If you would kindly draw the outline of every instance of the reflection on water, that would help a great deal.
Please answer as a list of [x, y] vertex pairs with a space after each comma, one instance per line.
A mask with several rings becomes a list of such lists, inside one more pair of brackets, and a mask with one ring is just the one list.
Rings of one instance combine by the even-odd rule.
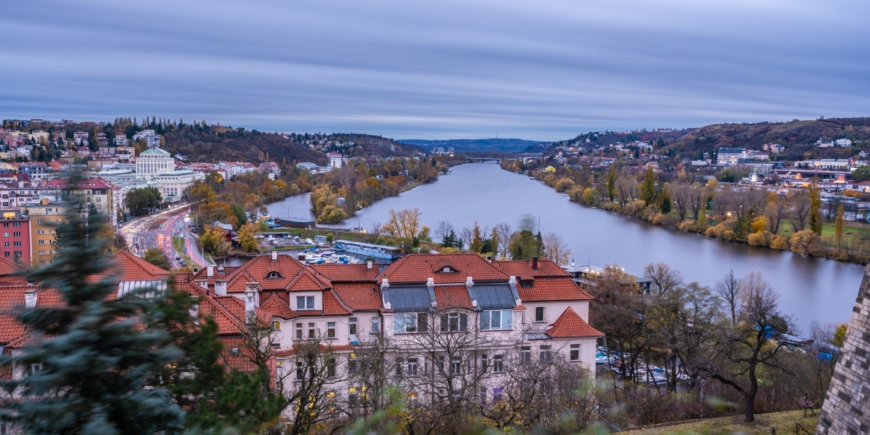
[[[813, 319], [823, 323], [848, 321], [861, 279], [864, 267], [830, 260], [811, 258], [707, 238], [700, 235], [665, 229], [617, 214], [589, 208], [570, 202], [567, 197], [528, 177], [504, 171], [494, 164], [469, 164], [452, 168], [451, 172], [436, 182], [375, 203], [346, 221], [348, 226], [371, 228], [373, 222], [385, 222], [390, 209], [420, 208], [422, 225], [435, 228], [439, 221], [448, 221], [458, 229], [473, 226], [476, 221], [483, 227], [491, 228], [499, 222], [506, 222], [515, 227], [522, 216], [528, 214], [540, 219], [542, 233], [553, 232], [561, 235], [573, 252], [574, 259], [579, 263], [590, 262], [595, 265], [618, 264], [633, 273], [641, 273], [645, 265], [654, 262], [666, 262], [679, 269], [687, 280], [711, 286], [732, 268], [739, 277], [753, 270], [761, 271], [782, 296], [781, 307], [785, 312], [794, 316], [805, 332]], [[307, 195], [300, 195], [268, 206], [271, 216], [309, 217], [311, 213]]]

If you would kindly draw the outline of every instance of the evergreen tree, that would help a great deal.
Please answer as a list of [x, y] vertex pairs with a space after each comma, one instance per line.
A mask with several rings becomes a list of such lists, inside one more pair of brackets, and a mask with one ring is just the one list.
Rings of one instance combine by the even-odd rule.
[[844, 207], [841, 203], [837, 208], [837, 212], [835, 222], [835, 237], [837, 242], [838, 250], [842, 244], [843, 233], [844, 227]]
[[667, 214], [671, 212], [672, 206], [671, 200], [666, 190], [665, 189], [662, 193], [662, 197], [661, 212], [666, 215]]
[[610, 201], [613, 201], [615, 197], [615, 187], [617, 175], [616, 170], [616, 161], [610, 165], [608, 172], [607, 179], [607, 190], [608, 196]]
[[651, 205], [656, 199], [655, 175], [651, 166], [648, 166], [645, 172], [643, 180], [641, 187], [641, 198], [647, 205]]
[[[3, 358], [0, 363], [14, 367], [39, 368], [33, 375], [0, 382], [6, 391], [15, 391], [19, 399], [3, 403], [3, 418], [16, 424], [27, 434], [113, 434], [175, 432], [182, 428], [183, 412], [172, 401], [167, 389], [147, 387], [147, 380], [178, 356], [178, 349], [167, 345], [168, 334], [158, 329], [141, 329], [140, 324], [149, 301], [138, 290], [117, 298], [111, 298], [119, 288], [109, 272], [109, 264], [102, 254], [106, 241], [96, 237], [102, 223], [98, 214], [88, 213], [83, 216], [81, 203], [69, 204], [65, 223], [58, 225], [57, 232], [65, 242], [52, 263], [28, 273], [28, 277], [39, 282], [42, 288], [55, 288], [63, 303], [58, 307], [37, 307], [19, 312], [16, 319], [30, 332], [29, 343], [20, 355]], [[74, 185], [80, 180], [74, 176], [69, 182]]]
[[809, 188], [810, 203], [809, 224], [809, 229], [821, 236], [822, 230], [821, 201], [820, 194], [820, 190], [815, 179], [813, 181]]

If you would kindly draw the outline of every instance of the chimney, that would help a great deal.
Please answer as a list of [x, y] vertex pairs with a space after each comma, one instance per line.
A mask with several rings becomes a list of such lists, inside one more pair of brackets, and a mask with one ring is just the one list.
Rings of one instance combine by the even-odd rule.
[[538, 270], [538, 258], [537, 256], [533, 256], [532, 259], [532, 269], [534, 270]]
[[193, 301], [190, 306], [189, 309], [189, 314], [193, 323], [198, 325], [199, 323], [199, 304], [197, 301]]
[[470, 288], [474, 286], [474, 283], [471, 276], [467, 277], [465, 285], [466, 285], [466, 287], [470, 289]]
[[195, 282], [202, 288], [206, 290], [207, 292], [208, 288], [208, 281], [206, 280], [196, 280]]
[[435, 284], [434, 282], [434, 278], [430, 277], [427, 280], [427, 286], [430, 290], [434, 288]]
[[218, 274], [224, 274], [225, 272], [225, 270], [224, 265], [219, 265], [217, 271]]
[[515, 276], [510, 276], [509, 279], [509, 283], [510, 287], [514, 290], [516, 290], [517, 284], [517, 280]]
[[256, 312], [256, 308], [258, 305], [258, 293], [256, 287], [258, 283], [254, 282], [246, 283], [245, 298], [245, 303], [246, 323], [253, 324], [255, 320]]
[[219, 296], [226, 296], [227, 292], [227, 282], [224, 280], [215, 280], [215, 293]]
[[207, 271], [207, 277], [213, 277], [214, 275], [214, 266], [212, 265], [208, 265], [206, 269]]
[[385, 278], [382, 280], [381, 287], [382, 289], [386, 289], [389, 288], [389, 283], [387, 278]]
[[193, 267], [193, 269], [192, 269], [194, 274], [197, 274], [198, 273], [200, 269], [197, 267]]
[[277, 251], [272, 251], [271, 253], [271, 257], [272, 261], [277, 261], [278, 259], [278, 255]]
[[25, 291], [25, 309], [32, 309], [36, 307], [37, 303], [37, 296], [36, 289], [30, 289]]
[[366, 264], [367, 270], [371, 270], [373, 265], [373, 262], [370, 260], [366, 262]]

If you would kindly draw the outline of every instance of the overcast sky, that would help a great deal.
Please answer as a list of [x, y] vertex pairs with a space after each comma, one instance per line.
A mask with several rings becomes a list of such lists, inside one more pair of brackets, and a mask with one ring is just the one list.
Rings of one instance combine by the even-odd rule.
[[870, 0], [735, 0], [477, 0], [278, 0], [274, 1], [102, 0], [53, 1], [5, 0], [0, 10], [0, 118], [42, 118], [109, 121], [118, 116], [159, 116], [286, 132], [363, 132], [398, 138], [430, 139], [512, 137], [541, 140], [565, 139], [590, 130], [697, 126], [720, 122], [782, 121], [800, 118], [870, 115]]

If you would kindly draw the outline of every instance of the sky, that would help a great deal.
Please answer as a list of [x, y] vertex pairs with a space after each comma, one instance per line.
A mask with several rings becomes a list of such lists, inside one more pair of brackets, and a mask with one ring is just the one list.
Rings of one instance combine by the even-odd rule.
[[697, 127], [712, 123], [775, 121], [870, 115], [870, 2], [863, 0], [436, 0], [229, 0], [76, 0], [5, 0], [0, 8], [0, 118], [110, 121], [118, 116], [153, 116], [285, 132], [348, 132], [376, 134], [398, 139], [434, 139], [510, 137], [537, 140], [568, 139], [586, 131]]

